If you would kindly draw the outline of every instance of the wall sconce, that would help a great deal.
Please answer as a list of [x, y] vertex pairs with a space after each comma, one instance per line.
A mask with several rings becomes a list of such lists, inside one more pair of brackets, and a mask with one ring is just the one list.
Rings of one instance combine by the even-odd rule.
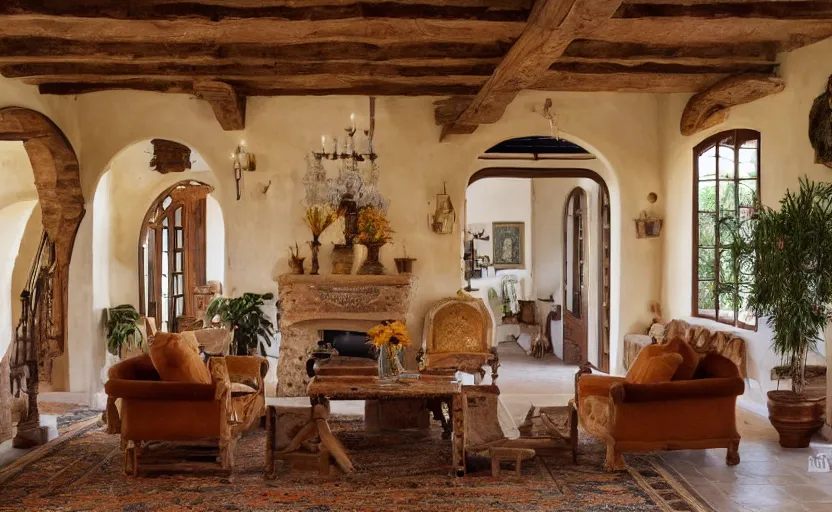
[[456, 220], [456, 216], [455, 211], [449, 196], [446, 191], [444, 183], [443, 184], [443, 193], [436, 195], [436, 203], [434, 215], [429, 214], [428, 221], [429, 225], [433, 232], [440, 234], [452, 234]]
[[231, 156], [233, 162], [233, 166], [236, 185], [237, 200], [241, 200], [241, 184], [243, 171], [256, 171], [256, 160], [255, 155], [247, 152], [245, 141], [241, 141], [238, 145], [235, 151]]

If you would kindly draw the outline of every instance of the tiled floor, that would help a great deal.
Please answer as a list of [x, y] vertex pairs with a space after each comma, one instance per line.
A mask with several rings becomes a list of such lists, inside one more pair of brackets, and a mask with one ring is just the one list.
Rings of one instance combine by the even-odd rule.
[[[725, 450], [710, 450], [667, 452], [662, 457], [685, 478], [691, 486], [719, 512], [801, 512], [832, 511], [832, 473], [808, 473], [808, 456], [826, 452], [832, 461], [832, 445], [818, 438], [808, 449], [784, 449], [779, 446], [776, 433], [767, 419], [745, 409], [738, 408], [738, 428], [742, 437], [740, 448], [741, 463], [731, 468], [725, 464]], [[503, 343], [498, 347], [502, 364], [498, 381], [501, 391], [501, 398], [515, 420], [522, 421], [530, 405], [563, 405], [574, 396], [574, 375], [577, 367], [564, 365], [552, 357], [538, 360], [525, 355], [517, 344]]]

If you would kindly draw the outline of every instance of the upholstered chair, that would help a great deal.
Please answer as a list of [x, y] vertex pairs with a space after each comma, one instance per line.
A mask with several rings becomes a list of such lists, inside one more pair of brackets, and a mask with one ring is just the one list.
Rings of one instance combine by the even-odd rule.
[[496, 383], [499, 361], [493, 343], [492, 320], [486, 306], [481, 299], [469, 297], [444, 298], [433, 305], [426, 314], [421, 351], [419, 355], [420, 369], [423, 373], [454, 373], [458, 371], [474, 374], [475, 384], [480, 384], [486, 372], [484, 368], [487, 364], [492, 370], [492, 384]]
[[588, 433], [604, 441], [607, 448], [605, 466], [607, 470], [625, 469], [622, 453], [666, 450], [727, 448], [726, 464], [733, 465], [740, 463], [738, 451], [740, 436], [736, 428], [736, 398], [744, 393], [744, 383], [738, 366], [727, 358], [715, 353], [699, 355], [680, 337], [661, 345], [651, 345], [642, 350], [625, 377], [592, 374], [589, 365], [584, 365], [576, 378], [576, 394], [580, 425]]
[[120, 434], [125, 473], [134, 475], [138, 472], [142, 449], [152, 442], [193, 442], [218, 443], [219, 453], [218, 461], [223, 469], [233, 470], [234, 464], [233, 454], [236, 441], [243, 431], [254, 426], [263, 414], [265, 401], [263, 378], [268, 368], [266, 359], [256, 356], [232, 356], [211, 358], [206, 365], [201, 359], [196, 345], [176, 334], [158, 333], [149, 353], [122, 361], [111, 368], [105, 390], [108, 395], [107, 418], [109, 433]]

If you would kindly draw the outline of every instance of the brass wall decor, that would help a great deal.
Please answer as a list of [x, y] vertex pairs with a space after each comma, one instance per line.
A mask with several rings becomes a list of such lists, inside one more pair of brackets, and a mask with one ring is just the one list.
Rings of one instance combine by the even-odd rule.
[[236, 185], [236, 199], [241, 200], [241, 184], [243, 173], [243, 171], [247, 171], [252, 172], [256, 170], [256, 160], [255, 156], [247, 151], [245, 141], [241, 141], [238, 145], [234, 153], [231, 154]]
[[162, 174], [167, 174], [171, 172], [183, 172], [191, 169], [191, 150], [187, 146], [171, 141], [163, 139], [152, 139], [151, 143], [153, 147], [153, 155], [150, 162], [150, 166], [153, 170]]
[[429, 225], [433, 232], [440, 234], [452, 234], [456, 221], [456, 214], [449, 195], [447, 193], [445, 185], [443, 182], [443, 193], [437, 194], [436, 201], [435, 212], [429, 216]]

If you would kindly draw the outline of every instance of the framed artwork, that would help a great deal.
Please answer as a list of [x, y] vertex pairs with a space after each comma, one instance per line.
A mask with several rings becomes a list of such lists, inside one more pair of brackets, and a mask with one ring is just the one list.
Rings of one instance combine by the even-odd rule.
[[520, 269], [525, 268], [525, 228], [523, 222], [493, 222], [492, 227], [493, 259], [493, 266], [497, 269]]

